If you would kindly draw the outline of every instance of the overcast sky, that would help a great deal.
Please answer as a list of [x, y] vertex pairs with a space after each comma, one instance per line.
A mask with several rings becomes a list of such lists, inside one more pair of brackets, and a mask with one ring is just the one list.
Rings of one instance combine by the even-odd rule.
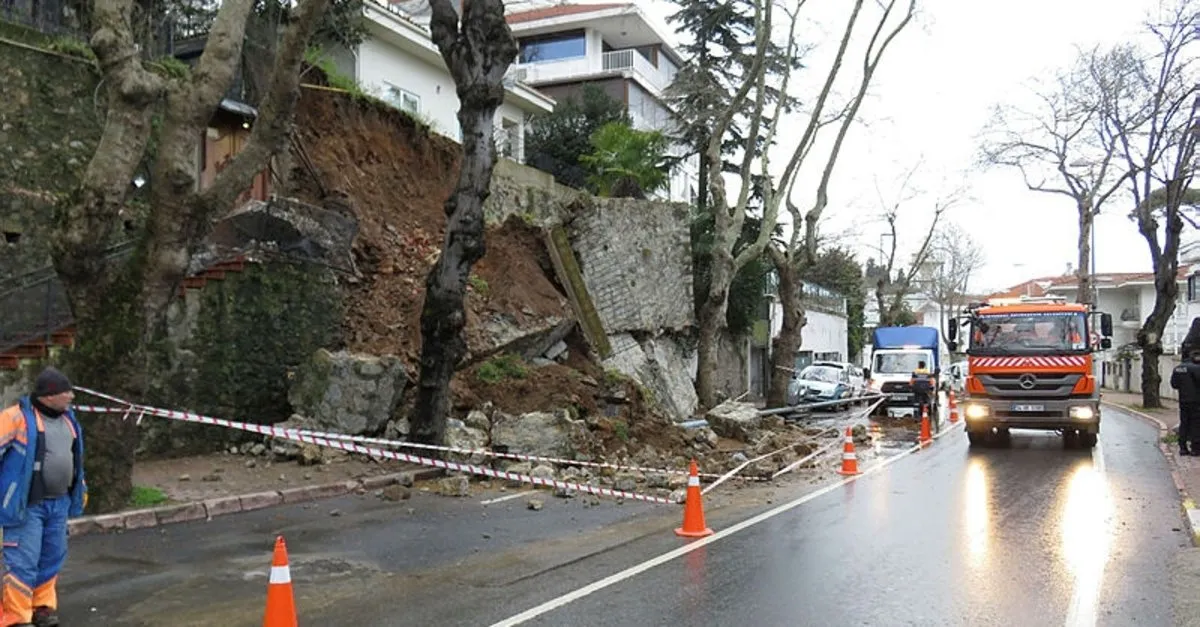
[[[971, 290], [983, 292], [1018, 283], [1032, 277], [1062, 274], [1076, 258], [1077, 217], [1068, 197], [1029, 192], [1016, 171], [973, 171], [979, 136], [994, 104], [1028, 93], [1029, 80], [1070, 63], [1077, 48], [1126, 40], [1138, 29], [1144, 12], [1156, 5], [1155, 0], [1011, 0], [1002, 3], [953, 0], [919, 0], [922, 13], [918, 23], [901, 33], [884, 60], [860, 116], [870, 125], [855, 125], [840, 158], [824, 233], [847, 233], [863, 259], [876, 253], [884, 227], [877, 187], [887, 202], [894, 202], [902, 176], [920, 161], [912, 186], [926, 195], [902, 207], [899, 220], [901, 252], [911, 256], [928, 225], [932, 201], [961, 182], [968, 186], [969, 198], [945, 216], [965, 228], [985, 251], [987, 264], [971, 283]], [[1100, 272], [1151, 271], [1148, 249], [1123, 207], [1113, 204], [1097, 220], [1097, 267]], [[822, 81], [851, 3], [838, 0], [808, 0], [807, 40], [822, 46], [814, 60], [826, 60], [808, 73], [807, 81]], [[811, 203], [811, 190], [823, 160], [815, 159], [806, 167], [795, 197], [799, 203]], [[666, 28], [665, 18], [677, 8], [664, 0], [652, 0], [642, 5]], [[855, 57], [840, 80], [847, 90], [858, 81], [860, 61]], [[803, 127], [798, 119], [788, 127], [798, 136]], [[786, 138], [779, 149], [791, 153]]]

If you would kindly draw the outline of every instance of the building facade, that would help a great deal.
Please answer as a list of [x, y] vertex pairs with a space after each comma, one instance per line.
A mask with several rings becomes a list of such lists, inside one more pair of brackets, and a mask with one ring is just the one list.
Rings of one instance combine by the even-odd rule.
[[[407, 2], [388, 3], [366, 0], [363, 7], [363, 17], [367, 30], [367, 38], [354, 49], [336, 49], [329, 52], [340, 72], [355, 79], [363, 90], [403, 110], [429, 125], [433, 131], [460, 142], [462, 138], [457, 116], [459, 105], [455, 83], [429, 33], [427, 16], [421, 13], [421, 5]], [[553, 111], [554, 99], [515, 79], [506, 82], [506, 99], [496, 113], [495, 132], [498, 153], [519, 162], [524, 163], [524, 135], [531, 115]]]
[[[597, 86], [626, 107], [634, 128], [673, 134], [674, 115], [665, 98], [665, 92], [674, 79], [683, 60], [638, 6], [633, 3], [609, 3], [605, 4], [563, 4], [510, 13], [507, 19], [521, 49], [510, 75], [559, 101], [576, 96], [586, 84]], [[668, 189], [657, 195], [672, 201], [693, 202], [697, 194], [698, 156], [684, 160], [670, 175]], [[673, 146], [673, 155], [685, 154], [683, 146]]]

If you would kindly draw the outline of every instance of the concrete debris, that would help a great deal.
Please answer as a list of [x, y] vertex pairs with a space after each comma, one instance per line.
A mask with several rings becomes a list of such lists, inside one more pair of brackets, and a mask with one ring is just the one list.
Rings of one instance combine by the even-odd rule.
[[469, 477], [465, 475], [458, 475], [444, 478], [439, 481], [438, 488], [439, 494], [446, 496], [463, 497], [470, 496], [470, 488]]
[[527, 501], [527, 508], [534, 511], [539, 511], [543, 509], [544, 505], [544, 501], [541, 499], [534, 498]]
[[401, 360], [393, 356], [377, 356], [340, 351], [335, 354], [321, 348], [297, 372], [289, 393], [289, 400], [293, 408], [302, 416], [306, 427], [316, 430], [353, 435], [381, 433], [402, 399], [408, 380]]
[[727, 401], [710, 410], [706, 416], [713, 430], [720, 436], [748, 442], [753, 440], [762, 423], [762, 418], [758, 414], [757, 408], [752, 404], [733, 401]]

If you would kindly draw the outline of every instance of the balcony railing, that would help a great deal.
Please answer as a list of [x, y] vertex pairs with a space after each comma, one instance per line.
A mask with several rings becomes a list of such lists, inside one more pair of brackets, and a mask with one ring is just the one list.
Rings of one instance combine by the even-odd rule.
[[518, 81], [529, 82], [567, 80], [605, 71], [632, 71], [648, 83], [653, 90], [662, 93], [670, 84], [673, 78], [655, 66], [637, 51], [630, 49], [602, 53], [601, 55], [555, 61], [548, 61], [513, 65], [505, 78]]

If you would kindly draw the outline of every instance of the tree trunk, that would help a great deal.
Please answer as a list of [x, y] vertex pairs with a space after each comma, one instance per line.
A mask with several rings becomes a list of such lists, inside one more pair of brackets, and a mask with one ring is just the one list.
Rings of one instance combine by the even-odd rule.
[[[1136, 336], [1142, 351], [1142, 385], [1143, 407], [1150, 408], [1163, 407], [1158, 388], [1161, 382], [1159, 358], [1163, 353], [1162, 339], [1163, 333], [1173, 314], [1178, 296], [1178, 254], [1180, 235], [1183, 225], [1177, 208], [1173, 212], [1169, 206], [1166, 213], [1165, 246], [1160, 250], [1157, 245], [1157, 223], [1149, 221], [1141, 227], [1143, 235], [1150, 245], [1155, 272], [1155, 300], [1153, 309]], [[1170, 192], [1178, 194], [1178, 185]]]
[[715, 238], [711, 261], [710, 285], [707, 296], [701, 308], [698, 322], [699, 332], [697, 355], [697, 365], [696, 390], [701, 405], [705, 408], [711, 408], [718, 404], [715, 383], [721, 331], [726, 325], [729, 289], [734, 273], [734, 261], [729, 248], [724, 241], [723, 233], [717, 231]]
[[1077, 276], [1078, 280], [1077, 303], [1092, 303], [1094, 292], [1092, 282], [1093, 276], [1090, 262], [1091, 242], [1091, 236], [1094, 218], [1092, 211], [1086, 206], [1079, 206], [1079, 213], [1078, 257]]
[[766, 401], [768, 407], [782, 407], [788, 405], [787, 392], [795, 367], [795, 356], [802, 343], [802, 329], [806, 323], [806, 319], [802, 298], [802, 283], [795, 265], [781, 253], [772, 249], [771, 256], [779, 277], [779, 297], [782, 310], [782, 327], [779, 335], [772, 342], [771, 372], [770, 385]]
[[422, 342], [418, 394], [410, 422], [414, 441], [441, 444], [450, 407], [450, 381], [467, 348], [462, 332], [466, 322], [465, 291], [471, 268], [486, 253], [483, 205], [490, 194], [490, 184], [495, 161], [493, 130], [495, 113], [506, 97], [502, 79], [518, 50], [504, 16], [504, 6], [500, 0], [479, 0], [462, 4], [462, 19], [450, 0], [431, 0], [431, 34], [455, 81], [460, 107], [457, 116], [461, 127], [463, 153], [457, 186], [445, 203], [447, 222], [441, 255], [428, 275], [421, 320]]
[[463, 129], [464, 152], [458, 185], [446, 204], [447, 226], [442, 253], [427, 277], [425, 299], [421, 317], [422, 347], [418, 395], [411, 424], [414, 441], [428, 443], [442, 443], [450, 404], [449, 385], [457, 366], [467, 349], [462, 333], [466, 320], [464, 300], [466, 286], [472, 266], [485, 255], [483, 204], [490, 192], [489, 185], [495, 160], [491, 140], [494, 108], [483, 111], [469, 111], [464, 105], [458, 117]]

